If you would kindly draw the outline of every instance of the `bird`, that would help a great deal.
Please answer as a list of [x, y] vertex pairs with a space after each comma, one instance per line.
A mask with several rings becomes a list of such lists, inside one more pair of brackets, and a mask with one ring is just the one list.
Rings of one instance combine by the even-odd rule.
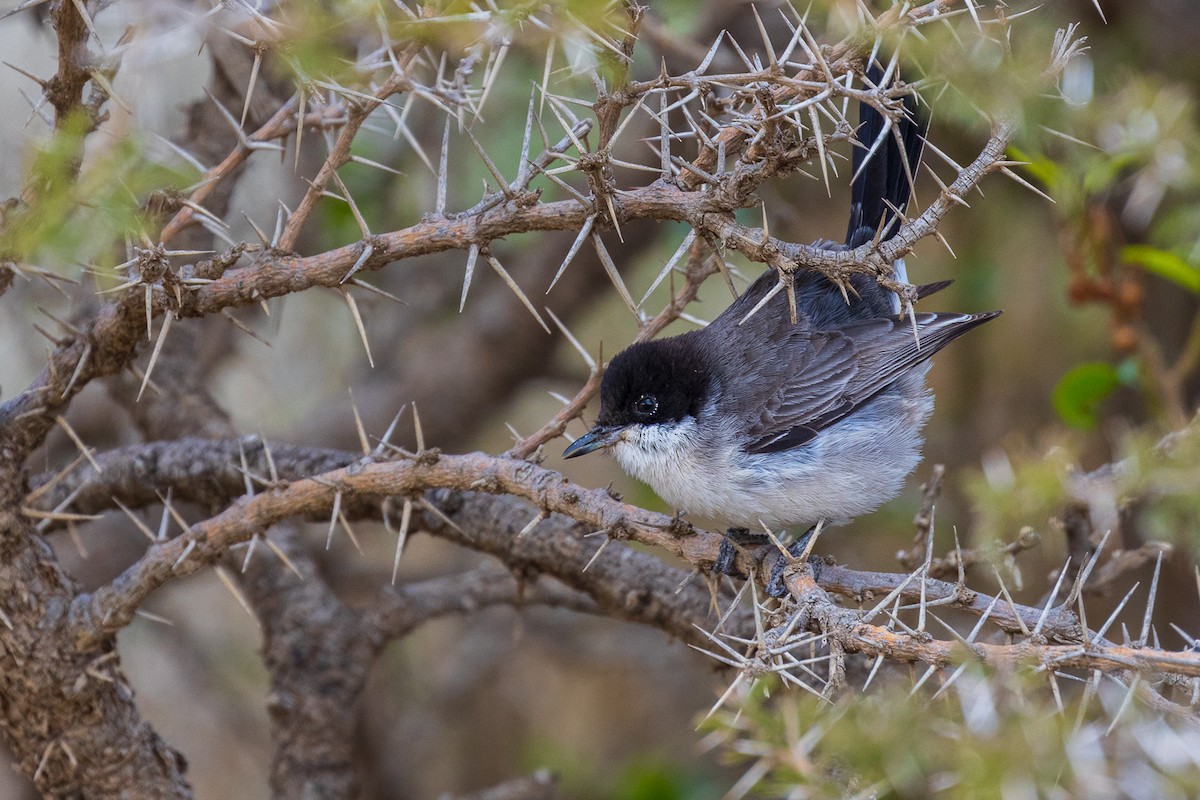
[[[931, 357], [952, 341], [1002, 313], [903, 313], [899, 297], [870, 276], [852, 275], [849, 295], [819, 272], [799, 271], [792, 276], [797, 314], [793, 323], [786, 292], [775, 289], [782, 277], [770, 267], [706, 327], [671, 337], [633, 344], [613, 357], [602, 378], [597, 424], [567, 447], [562, 456], [572, 458], [600, 450], [610, 451], [624, 471], [646, 483], [676, 510], [715, 519], [730, 527], [725, 543], [744, 541], [751, 530], [812, 530], [818, 525], [838, 525], [872, 511], [897, 495], [921, 459], [922, 429], [933, 411], [933, 396], [924, 383]], [[852, 249], [872, 240], [887, 241], [900, 228], [923, 147], [925, 123], [909, 97], [894, 136], [878, 109], [861, 102], [848, 228], [845, 243], [817, 242], [826, 249]], [[716, 569], [730, 574], [733, 550], [724, 545]], [[917, 287], [918, 298], [934, 294], [951, 280]], [[865, 76], [877, 86], [883, 72], [874, 64]], [[895, 279], [907, 283], [905, 264], [896, 260]], [[779, 562], [768, 590], [780, 595]]]

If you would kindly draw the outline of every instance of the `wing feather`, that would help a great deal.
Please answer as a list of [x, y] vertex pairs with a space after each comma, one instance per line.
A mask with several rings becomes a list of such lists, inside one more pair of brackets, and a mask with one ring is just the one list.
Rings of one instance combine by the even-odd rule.
[[1000, 313], [974, 314], [923, 313], [915, 316], [920, 341], [914, 339], [911, 320], [889, 317], [855, 323], [835, 331], [799, 331], [787, 347], [794, 355], [750, 376], [751, 409], [745, 416], [748, 453], [778, 452], [805, 445], [824, 430], [848, 416], [950, 342]]

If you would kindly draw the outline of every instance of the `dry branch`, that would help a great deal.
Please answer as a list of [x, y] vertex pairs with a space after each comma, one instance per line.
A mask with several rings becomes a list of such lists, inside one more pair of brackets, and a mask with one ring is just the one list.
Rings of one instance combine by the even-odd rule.
[[[660, 548], [700, 568], [709, 568], [719, 552], [722, 535], [693, 528], [677, 518], [646, 512], [623, 503], [602, 490], [586, 490], [571, 484], [562, 476], [529, 463], [479, 454], [452, 456], [429, 452], [396, 462], [370, 463], [363, 461], [313, 477], [292, 481], [266, 494], [243, 498], [213, 519], [198, 524], [176, 539], [153, 545], [144, 557], [111, 585], [77, 601], [73, 610], [81, 638], [96, 630], [111, 631], [125, 625], [145, 597], [168, 580], [197, 570], [233, 545], [283, 519], [293, 517], [324, 518], [338, 496], [347, 507], [362, 501], [376, 502], [390, 496], [414, 496], [433, 488], [521, 497], [543, 511], [568, 516], [614, 539], [628, 539]], [[1082, 628], [1072, 612], [1064, 608], [1043, 610], [994, 602], [998, 599], [938, 580], [914, 581], [912, 577], [862, 573], [826, 565], [822, 579], [832, 591], [863, 599], [873, 595], [895, 593], [901, 600], [935, 602], [980, 615], [986, 614], [1002, 629], [1015, 634], [1038, 628], [1043, 636], [1072, 644], [1051, 646], [1028, 641], [1011, 650], [983, 650], [993, 662], [1023, 661], [1036, 654], [1044, 665], [1158, 671], [1200, 677], [1200, 655], [1119, 646]], [[891, 657], [945, 666], [956, 643], [911, 637], [862, 623], [856, 611], [834, 607], [821, 591], [822, 602], [833, 608], [821, 622], [836, 622], [845, 636], [866, 636], [873, 655], [886, 649]], [[739, 554], [739, 568], [764, 583], [774, 562], [754, 552]], [[468, 546], [474, 545], [469, 529], [453, 538]], [[843, 642], [849, 652], [860, 652], [865, 645], [852, 646], [849, 639]], [[795, 594], [802, 607], [816, 596]], [[64, 491], [70, 482], [63, 480], [55, 490]], [[896, 636], [908, 642], [901, 648], [896, 643]]]

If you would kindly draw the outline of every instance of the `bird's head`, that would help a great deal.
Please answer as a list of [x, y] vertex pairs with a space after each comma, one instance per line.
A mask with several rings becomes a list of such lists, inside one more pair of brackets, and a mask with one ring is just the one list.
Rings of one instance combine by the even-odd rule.
[[601, 409], [595, 426], [583, 436], [573, 442], [562, 454], [569, 458], [612, 447], [624, 439], [635, 426], [669, 426], [696, 415], [707, 399], [710, 381], [709, 374], [697, 346], [700, 342], [694, 335], [686, 334], [677, 337], [635, 344], [615, 356], [604, 374], [601, 386]]

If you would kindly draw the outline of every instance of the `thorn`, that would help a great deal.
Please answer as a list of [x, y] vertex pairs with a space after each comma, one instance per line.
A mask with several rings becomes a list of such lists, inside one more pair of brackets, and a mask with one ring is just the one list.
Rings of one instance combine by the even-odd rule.
[[[701, 724], [706, 721], [721, 708], [728, 699], [734, 692], [745, 678], [747, 673], [740, 670], [729, 686], [710, 709], [701, 722]], [[719, 660], [728, 663], [729, 665], [740, 669], [740, 664], [728, 662], [725, 659], [715, 656]], [[699, 648], [695, 649], [705, 652]]]
[[[15, 71], [39, 85], [44, 91], [48, 85], [48, 81], [39, 78], [35, 75], [14, 64], [4, 60], [2, 63]], [[5, 17], [0, 16], [0, 20]]]
[[384, 449], [390, 445], [390, 440], [408, 404], [402, 405], [389, 424], [383, 436], [379, 439], [379, 443], [371, 454], [372, 458], [382, 455]]
[[[224, 567], [218, 565], [214, 567], [214, 571], [220, 580], [233, 596], [244, 610], [257, 622], [257, 619], [249, 603], [232, 578]], [[189, 548], [193, 547], [196, 542], [192, 541], [189, 544]]]
[[260, 538], [259, 534], [255, 533], [249, 541], [246, 554], [241, 567], [241, 573], [245, 574], [250, 564], [258, 542]]
[[[158, 530], [155, 537], [155, 541], [165, 541], [168, 537], [170, 523], [175, 513], [171, 501], [173, 490], [172, 488], [168, 488], [166, 497], [159, 496], [163, 504], [163, 508], [159, 524]], [[188, 527], [181, 519], [180, 524], [183, 529], [187, 531]]]
[[88, 14], [83, 0], [72, 0], [72, 3], [88, 31], [98, 44], [102, 47], [102, 42], [98, 34], [91, 18]]
[[427, 501], [423, 498], [418, 498], [417, 502], [423, 508], [438, 518], [438, 519], [458, 532], [465, 535], [465, 531], [439, 508], [435, 505]]
[[342, 498], [342, 494], [340, 490], [335, 492], [327, 534], [326, 551], [330, 550], [334, 532], [340, 513]]
[[[146, 325], [147, 341], [152, 340], [153, 300], [153, 286], [147, 282], [144, 286], [144, 300]], [[129, 282], [132, 284], [136, 282]]]
[[[536, 88], [531, 88], [520, 153], [518, 160], [518, 173], [514, 184], [521, 187], [527, 186], [530, 179], [529, 164], [528, 166], [534, 115], [534, 105], [537, 93]], [[482, 108], [482, 100], [479, 107]]]
[[1121, 705], [1106, 731], [1106, 736], [1112, 733], [1124, 713], [1130, 704], [1140, 684], [1142, 677], [1140, 673], [1135, 674], [1129, 686], [1128, 692], [1125, 696]]
[[262, 60], [262, 48], [257, 46], [254, 49], [254, 57], [239, 125], [239, 127], [244, 127], [255, 88]]
[[118, 499], [113, 496], [112, 500], [125, 514], [134, 524], [137, 529], [152, 543], [156, 542], [156, 538], [154, 533], [131, 510]]
[[637, 306], [639, 309], [645, 304], [649, 297], [667, 276], [695, 241], [697, 237], [696, 229], [691, 229], [679, 246], [652, 283]]
[[878, 604], [861, 618], [862, 623], [868, 623], [872, 619], [892, 601], [898, 599], [905, 588], [920, 574], [921, 570], [919, 569], [910, 574]]
[[1089, 679], [1085, 685], [1083, 694], [1078, 706], [1078, 710], [1073, 730], [1074, 734], [1078, 734], [1081, 729], [1085, 719], [1087, 709], [1092, 699], [1096, 694], [1102, 674], [1099, 670], [1093, 670]]
[[348, 387], [348, 391], [354, 419], [356, 430], [359, 440], [360, 446], [364, 456], [370, 456], [371, 452], [368, 437], [358, 409], [353, 397], [353, 391], [351, 387]]
[[363, 289], [374, 294], [385, 298], [401, 306], [406, 306], [409, 304], [401, 298], [374, 285], [357, 278], [353, 278], [348, 282], [352, 285]]
[[414, 420], [414, 432], [418, 454], [425, 452], [425, 439], [416, 401], [413, 401], [412, 405]]
[[448, 159], [450, 124], [451, 119], [447, 118], [443, 133], [442, 146], [437, 177], [437, 190], [435, 212], [438, 216], [445, 216], [448, 181]]
[[172, 311], [169, 309], [165, 311], [162, 324], [143, 377], [135, 402], [140, 402], [141, 397], [145, 390], [166, 338], [174, 316]]
[[1047, 618], [1056, 598], [1067, 573], [1070, 563], [1069, 555], [1044, 606], [1035, 627], [1031, 633], [1032, 636], [1037, 636], [1040, 632]]
[[1146, 608], [1143, 619], [1143, 625], [1138, 639], [1139, 645], [1144, 646], [1147, 642], [1151, 627], [1152, 618], [1155, 605], [1164, 553], [1161, 549], [1158, 554], [1150, 588]]
[[762, 38], [764, 50], [767, 54], [769, 64], [771, 68], [776, 68], [778, 65], [777, 57], [763, 22], [755, 5], [751, 3], [751, 9]]
[[[668, 125], [668, 113], [667, 109], [668, 101], [667, 95], [664, 91], [660, 96], [659, 114], [660, 132], [659, 144], [661, 176], [664, 181], [669, 181], [673, 176], [670, 139], [671, 139], [671, 131]], [[663, 59], [663, 71], [667, 70]]]
[[993, 572], [999, 584], [1001, 592], [1005, 599], [1023, 635], [1029, 636], [1030, 632], [1025, 623], [1023, 618], [1018, 612], [1014, 601], [998, 569], [993, 566]]
[[344, 513], [339, 513], [337, 519], [342, 528], [346, 533], [352, 544], [360, 556], [364, 554], [363, 549], [352, 527]]
[[31, 505], [40, 497], [46, 493], [71, 473], [81, 464], [87, 459], [83, 453], [80, 453], [50, 479], [28, 494], [24, 501], [26, 505]]
[[484, 150], [469, 128], [464, 130], [464, 132], [474, 147], [489, 172], [497, 184], [497, 189], [507, 196], [510, 194], [507, 182], [494, 163]]
[[351, 294], [346, 288], [340, 287], [340, 291], [348, 306], [352, 315], [361, 340], [370, 366], [374, 368], [374, 362], [364, 324], [356, 302]]
[[612, 195], [611, 193], [606, 193], [604, 198], [608, 211], [609, 220], [612, 224], [617, 235], [620, 241], [624, 243], [623, 235], [620, 226], [620, 221], [616, 211]]
[[[302, 143], [305, 125], [306, 103], [307, 95], [305, 85], [303, 81], [298, 81], [298, 89], [296, 125], [296, 138], [294, 156], [294, 171], [298, 171], [299, 165], [299, 160], [302, 150]], [[278, 234], [275, 240], [278, 241]]]
[[475, 110], [474, 120], [479, 120], [483, 107], [487, 100], [495, 83], [497, 76], [506, 56], [510, 46], [509, 42], [504, 42], [497, 51], [495, 59], [483, 80], [482, 91], [478, 104]]
[[462, 291], [460, 301], [459, 314], [463, 311], [473, 277], [476, 263], [480, 250], [479, 246], [475, 244], [471, 244], [468, 250], [468, 254], [465, 271]]
[[359, 228], [361, 236], [365, 240], [369, 240], [372, 234], [356, 203], [353, 199], [346, 185], [338, 174], [335, 171], [331, 176], [337, 184], [343, 195], [342, 199], [346, 201]]
[[80, 357], [69, 381], [67, 385], [62, 392], [61, 399], [65, 399], [71, 392], [82, 372], [84, 367], [87, 363], [92, 351], [92, 344], [89, 339], [85, 344], [83, 352]]
[[361, 253], [345, 276], [341, 279], [340, 283], [344, 284], [352, 280], [353, 276], [362, 268], [374, 253], [374, 245], [370, 243], [366, 243]]
[[597, 371], [597, 362], [576, 338], [550, 309], [546, 308], [547, 313], [563, 335], [582, 358], [591, 372]]
[[174, 622], [166, 618], [141, 609], [135, 609], [134, 614], [153, 622], [169, 626], [174, 626]]
[[102, 518], [102, 515], [94, 514], [85, 514], [72, 512], [58, 511], [46, 511], [24, 507], [21, 510], [24, 515], [34, 519], [43, 520], [52, 520], [66, 522], [76, 522], [93, 521]]
[[1020, 185], [1053, 204], [1057, 203], [1051, 196], [1039, 189], [1029, 182], [1007, 167], [1001, 167], [1000, 172]]
[[596, 217], [594, 214], [587, 216], [576, 238], [567, 253], [560, 267], [553, 278], [546, 292], [547, 295], [554, 287], [578, 252], [584, 242], [592, 231]]
[[100, 466], [93, 456], [90, 449], [84, 444], [82, 440], [62, 415], [55, 416], [55, 421], [66, 433], [80, 452], [88, 461], [98, 474], [102, 474], [102, 470]]
[[606, 536], [603, 540], [600, 545], [582, 569], [581, 572], [586, 572], [596, 561], [607, 546], [611, 542], [611, 538]]
[[770, 291], [738, 322], [739, 326], [743, 324], [755, 314], [764, 306], [776, 295], [785, 288], [783, 281], [777, 281]]
[[180, 565], [184, 563], [194, 550], [196, 546], [196, 541], [193, 539], [189, 539], [184, 549], [184, 550], [172, 565], [170, 571], [174, 571], [178, 569]]
[[636, 319], [638, 318], [638, 310], [606, 247], [603, 243], [598, 233], [592, 233], [592, 242], [605, 270], [620, 296]]
[[304, 580], [304, 576], [282, 548], [266, 534], [261, 537], [268, 547], [290, 571], [296, 575], [300, 580]]
[[393, 565], [391, 580], [392, 585], [395, 585], [403, 549], [406, 542], [410, 524], [413, 506], [412, 499], [406, 498], [402, 509], [400, 526], [397, 541]]
[[222, 309], [221, 313], [223, 317], [242, 332], [262, 343], [268, 347], [272, 347], [271, 342], [262, 337], [249, 327], [236, 318], [232, 312], [228, 309]]
[[637, 103], [629, 111], [614, 131], [610, 139], [610, 146], [617, 141], [628, 125], [634, 118], [639, 110], [643, 108], [648, 94], [643, 94], [638, 97]]
[[1090, 641], [1091, 645], [1096, 645], [1103, 639], [1104, 635], [1115, 621], [1118, 616], [1134, 593], [1141, 584], [1137, 581], [1120, 602], [1101, 628], [1095, 634]]
[[1081, 597], [1083, 589], [1099, 559], [1105, 545], [1112, 533], [1111, 529], [1105, 532], [1092, 555], [1082, 568], [1080, 574], [1075, 581], [1067, 600], [1063, 602], [1065, 607], [1071, 605]]
[[518, 532], [515, 538], [520, 539], [528, 534], [541, 522], [548, 518], [549, 514], [544, 510], [540, 510], [537, 515]]
[[547, 334], [551, 333], [550, 329], [524, 293], [492, 253], [489, 251], [484, 254], [487, 261], [492, 268], [510, 288]]

